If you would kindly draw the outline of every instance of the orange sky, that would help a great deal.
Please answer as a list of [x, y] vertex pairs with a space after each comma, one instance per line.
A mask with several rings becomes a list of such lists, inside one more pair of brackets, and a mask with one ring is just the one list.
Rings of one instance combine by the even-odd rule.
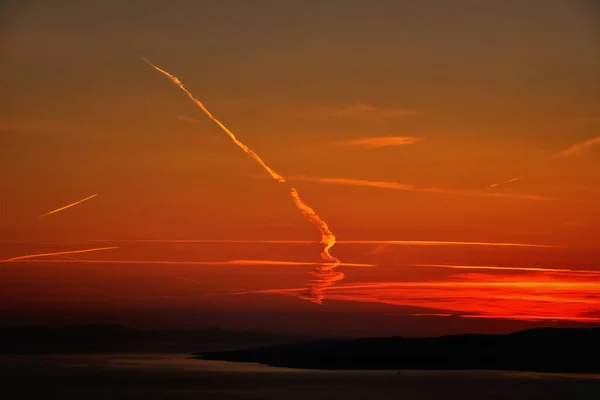
[[[116, 247], [87, 253], [49, 255], [0, 263], [0, 317], [15, 321], [117, 322], [156, 326], [211, 326], [309, 332], [424, 335], [453, 332], [502, 331], [534, 325], [600, 322], [600, 231], [600, 53], [597, 9], [585, 1], [507, 2], [436, 1], [254, 2], [131, 2], [124, 6], [112, 0], [86, 8], [75, 2], [60, 12], [44, 2], [31, 0], [4, 5], [1, 114], [2, 158], [0, 257], [6, 260], [28, 255]], [[172, 74], [242, 141], [288, 182], [329, 227], [339, 241], [330, 251], [342, 264], [311, 276], [322, 249], [319, 232], [294, 206], [285, 186], [273, 181], [257, 163], [240, 149], [175, 85], [141, 60], [141, 56]], [[319, 288], [321, 307], [297, 297], [326, 275], [332, 286]], [[548, 247], [484, 245], [488, 243], [540, 244]]]

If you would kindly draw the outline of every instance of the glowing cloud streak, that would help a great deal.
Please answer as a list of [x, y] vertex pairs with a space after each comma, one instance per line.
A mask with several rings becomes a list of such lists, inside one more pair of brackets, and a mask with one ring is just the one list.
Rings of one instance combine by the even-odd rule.
[[59, 212], [72, 207], [86, 201], [91, 199], [97, 196], [97, 194], [93, 194], [93, 195], [87, 197], [62, 207], [48, 212], [39, 216], [39, 218], [40, 218]]
[[[308, 220], [320, 230], [321, 234], [321, 243], [325, 246], [321, 253], [322, 259], [331, 265], [324, 267], [319, 267], [315, 272], [318, 276], [306, 293], [301, 295], [301, 297], [310, 301], [320, 304], [323, 298], [323, 293], [322, 288], [344, 277], [342, 273], [332, 271], [336, 266], [340, 264], [340, 260], [334, 257], [330, 253], [330, 249], [334, 246], [336, 238], [329, 228], [326, 222], [322, 220], [310, 206], [303, 202], [295, 188], [289, 186], [288, 191], [295, 205]], [[167, 77], [185, 93], [193, 103], [197, 105], [206, 115], [210, 119], [222, 129], [235, 144], [253, 159], [277, 182], [285, 184], [287, 181], [283, 177], [268, 166], [256, 153], [243, 143], [222, 123], [208, 111], [204, 104], [194, 97], [191, 92], [187, 90], [181, 81], [173, 75], [149, 62], [148, 60], [142, 57], [143, 60], [153, 68]]]
[[[106, 247], [86, 249], [56, 252], [44, 253], [40, 253], [28, 255], [19, 256], [3, 260], [0, 260], [0, 262], [14, 262], [36, 258], [54, 256], [62, 256], [67, 255], [84, 253], [115, 249], [121, 248], [119, 247], [114, 246], [110, 247]], [[62, 262], [71, 262], [75, 260], [55, 260]], [[83, 260], [76, 260], [78, 262]]]
[[[546, 320], [555, 320], [589, 322], [600, 322], [600, 283], [587, 277], [575, 274], [566, 274], [560, 277], [539, 273], [516, 276], [493, 276], [477, 274], [468, 274], [456, 276], [454, 280], [446, 281], [400, 282], [369, 282], [335, 286], [328, 289], [327, 295], [330, 300], [385, 304], [393, 306], [424, 308], [425, 313], [451, 314], [457, 317], [470, 318], [488, 318], [541, 321]], [[302, 288], [272, 289], [233, 293], [238, 294], [260, 293], [265, 294], [294, 295]]]

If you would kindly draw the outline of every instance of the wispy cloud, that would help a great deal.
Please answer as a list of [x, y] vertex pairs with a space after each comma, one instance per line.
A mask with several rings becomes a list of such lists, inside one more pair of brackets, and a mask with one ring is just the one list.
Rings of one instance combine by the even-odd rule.
[[368, 149], [384, 147], [395, 146], [408, 145], [416, 143], [424, 139], [417, 137], [393, 136], [389, 137], [373, 137], [358, 139], [346, 140], [339, 143], [339, 145], [350, 146], [356, 146], [366, 148]]
[[378, 108], [362, 103], [358, 103], [338, 110], [336, 110], [330, 114], [334, 117], [357, 118], [365, 118], [384, 119], [408, 116], [413, 116], [418, 114], [417, 111], [413, 110], [398, 108]]
[[575, 144], [560, 152], [554, 155], [554, 158], [558, 158], [569, 157], [579, 153], [585, 149], [591, 146], [596, 145], [600, 145], [600, 136]]
[[433, 193], [437, 194], [456, 195], [483, 197], [494, 197], [533, 200], [541, 201], [542, 200], [551, 200], [553, 199], [541, 196], [525, 194], [500, 193], [485, 191], [472, 191], [458, 190], [430, 187], [421, 187], [409, 184], [404, 184], [396, 182], [382, 181], [375, 181], [347, 178], [336, 178], [313, 176], [297, 175], [286, 177], [292, 181], [305, 181], [322, 183], [326, 184], [343, 185], [371, 187], [386, 189], [415, 192]]

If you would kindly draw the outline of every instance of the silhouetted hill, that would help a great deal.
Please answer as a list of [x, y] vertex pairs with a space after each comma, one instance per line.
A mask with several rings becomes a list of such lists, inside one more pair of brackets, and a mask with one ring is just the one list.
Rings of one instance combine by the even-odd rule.
[[95, 352], [183, 352], [190, 353], [199, 349], [208, 350], [223, 350], [236, 349], [284, 343], [291, 343], [316, 339], [308, 336], [290, 336], [251, 331], [233, 331], [217, 328], [198, 330], [148, 330], [131, 328], [117, 325], [88, 325], [84, 326], [58, 327], [37, 326], [23, 327], [0, 327], [0, 354], [74, 353]]
[[242, 350], [218, 352], [204, 352], [195, 356], [202, 359], [246, 362], [256, 362], [273, 366], [316, 369], [358, 369], [365, 370], [388, 369], [465, 370], [513, 370], [547, 372], [559, 372], [600, 373], [600, 328], [537, 328], [504, 335], [462, 335], [427, 338], [369, 338], [350, 340], [322, 340], [305, 343], [273, 346]]

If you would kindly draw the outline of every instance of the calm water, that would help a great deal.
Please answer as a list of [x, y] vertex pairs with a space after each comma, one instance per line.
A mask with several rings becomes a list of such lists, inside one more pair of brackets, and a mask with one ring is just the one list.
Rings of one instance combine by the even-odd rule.
[[0, 356], [0, 382], [5, 393], [19, 393], [5, 398], [22, 398], [26, 397], [72, 399], [205, 399], [209, 400], [242, 399], [367, 399], [371, 400], [384, 399], [455, 399], [459, 400], [526, 399], [600, 399], [600, 375], [572, 375], [482, 371], [439, 372], [435, 371], [318, 371], [277, 368], [254, 364], [194, 360], [180, 354], [105, 354], [91, 355]]

